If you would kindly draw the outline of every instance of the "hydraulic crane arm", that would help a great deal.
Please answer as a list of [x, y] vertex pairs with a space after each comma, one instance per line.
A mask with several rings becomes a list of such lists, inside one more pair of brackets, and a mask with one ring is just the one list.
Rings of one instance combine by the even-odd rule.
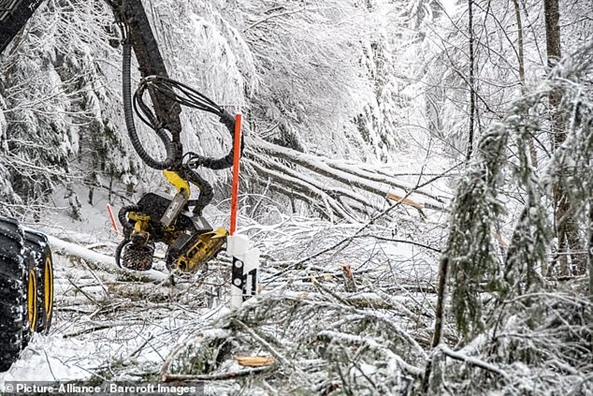
[[[106, 0], [113, 10], [116, 19], [121, 24], [124, 36], [124, 46], [129, 45], [133, 47], [142, 77], [157, 76], [168, 78], [167, 71], [157, 43], [151, 28], [143, 5], [141, 0]], [[181, 108], [180, 104], [170, 97], [159, 91], [149, 87], [148, 91], [152, 102], [156, 119], [171, 134], [170, 143], [172, 152], [168, 153], [171, 168], [178, 167], [181, 160], [182, 152], [180, 140], [181, 126], [180, 118]], [[124, 83], [129, 80], [129, 76], [124, 76]]]

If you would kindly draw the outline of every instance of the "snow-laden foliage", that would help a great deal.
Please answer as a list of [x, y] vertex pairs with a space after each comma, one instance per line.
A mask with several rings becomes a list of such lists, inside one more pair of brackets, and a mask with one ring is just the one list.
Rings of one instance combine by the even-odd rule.
[[495, 126], [480, 142], [475, 156], [458, 188], [451, 217], [450, 234], [445, 257], [450, 262], [452, 278], [455, 285], [452, 295], [453, 310], [459, 330], [466, 335], [474, 335], [483, 329], [481, 292], [485, 281], [487, 289], [496, 288], [495, 283], [499, 277], [498, 272], [499, 263], [491, 236], [494, 220], [504, 211], [498, 196], [501, 180], [501, 173], [506, 161], [506, 148], [509, 134], [499, 126]]
[[[282, 394], [309, 393], [388, 395], [406, 394], [419, 384], [426, 355], [425, 349], [434, 315], [424, 304], [432, 305], [435, 297], [420, 279], [432, 276], [433, 269], [429, 264], [435, 254], [413, 244], [421, 242], [389, 237], [391, 229], [376, 225], [333, 225], [329, 222], [284, 216], [279, 209], [273, 226], [247, 221], [245, 228], [261, 251], [274, 252], [273, 256], [265, 255], [260, 279], [263, 286], [262, 295], [223, 317], [182, 337], [167, 357], [160, 372], [161, 377], [171, 381], [180, 379], [213, 381], [252, 393], [260, 391]], [[428, 224], [421, 225], [411, 222], [399, 225], [410, 232], [420, 227], [424, 232], [428, 243], [441, 233]], [[268, 363], [261, 366], [241, 366], [242, 357], [259, 357]]]
[[[353, 1], [307, 2], [244, 1], [236, 3], [242, 15], [242, 31], [255, 59], [260, 82], [257, 94], [253, 97], [250, 111], [256, 124], [255, 132], [281, 145], [300, 150], [310, 147], [318, 151], [334, 155], [348, 153], [355, 154], [348, 145], [344, 130], [352, 129], [351, 121], [363, 105], [365, 96], [370, 94], [370, 81], [360, 77], [361, 38], [368, 36], [368, 27], [363, 18], [364, 14], [354, 6]], [[326, 146], [327, 141], [342, 142], [331, 147]]]
[[[273, 389], [283, 394], [291, 393], [296, 389], [306, 392], [318, 393], [335, 391], [363, 395], [395, 395], [405, 393], [410, 389], [415, 378], [419, 378], [423, 371], [417, 364], [426, 353], [409, 332], [413, 318], [404, 327], [394, 324], [390, 314], [356, 307], [356, 302], [346, 302], [321, 287], [322, 292], [263, 296], [257, 301], [215, 323], [218, 332], [212, 335], [212, 328], [203, 330], [184, 341], [183, 348], [172, 356], [171, 379], [175, 378], [175, 374], [200, 375], [204, 378], [213, 377], [229, 369], [229, 359], [233, 356], [256, 354], [273, 357], [274, 364], [254, 372], [251, 379], [243, 381], [252, 389]], [[389, 304], [389, 300], [378, 299], [375, 304]]]
[[[593, 64], [591, 45], [587, 45], [562, 61], [539, 88], [515, 103], [506, 117], [480, 140], [480, 148], [458, 190], [446, 253], [450, 262], [453, 292], [451, 307], [462, 335], [468, 336], [459, 352], [476, 359], [461, 358], [453, 351], [438, 348], [433, 351], [433, 363], [439, 354], [463, 361], [473, 367], [450, 365], [441, 360], [430, 379], [431, 389], [443, 387], [465, 394], [487, 389], [514, 394], [546, 392], [555, 393], [587, 394], [591, 354], [589, 346], [590, 329], [587, 324], [591, 319], [591, 305], [584, 292], [586, 281], [582, 278], [575, 280], [566, 294], [552, 292], [558, 285], [549, 283], [547, 267], [550, 261], [549, 247], [552, 241], [550, 214], [544, 203], [552, 200], [554, 183], [562, 183], [568, 193], [571, 209], [581, 223], [580, 229], [589, 233], [591, 198], [588, 187], [591, 183], [591, 125], [593, 121], [590, 92]], [[540, 129], [545, 119], [541, 112], [553, 92], [563, 98], [559, 110], [565, 123], [566, 140], [554, 154], [542, 175], [538, 176], [531, 165], [527, 150], [526, 140]], [[524, 202], [508, 247], [504, 246], [504, 258], [493, 250], [496, 241], [491, 236], [500, 203], [495, 199], [506, 189], [507, 182], [517, 186]], [[508, 161], [506, 151], [494, 143], [502, 140], [513, 141], [517, 159]], [[504, 166], [510, 171], [503, 184]], [[527, 382], [519, 381], [519, 377], [529, 378]], [[476, 218], [467, 214], [478, 212]], [[465, 199], [468, 205], [459, 205]]]
[[[553, 185], [561, 184], [567, 195], [566, 199], [570, 202], [571, 212], [581, 231], [579, 237], [584, 239], [588, 236], [591, 242], [591, 214], [592, 204], [590, 191], [593, 181], [591, 166], [593, 162], [593, 97], [590, 86], [593, 82], [593, 58], [591, 54], [593, 44], [591, 43], [573, 54], [564, 62], [557, 69], [553, 78], [553, 89], [561, 93], [562, 97], [561, 109], [566, 139], [554, 154], [548, 172], [548, 182]], [[573, 260], [571, 265], [584, 265], [584, 260]], [[577, 273], [585, 273], [585, 268], [571, 268]], [[557, 222], [566, 221], [562, 217]]]
[[431, 394], [469, 394], [548, 395], [558, 394], [585, 395], [593, 391], [590, 379], [591, 368], [590, 363], [591, 356], [590, 345], [591, 330], [589, 325], [593, 312], [591, 303], [578, 292], [564, 292], [556, 291], [526, 294], [518, 298], [509, 300], [488, 314], [494, 324], [486, 331], [455, 352], [444, 344], [432, 352], [439, 357], [438, 375], [432, 377]]
[[503, 123], [515, 140], [517, 157], [517, 161], [510, 161], [511, 174], [517, 181], [524, 203], [520, 213], [507, 250], [504, 265], [504, 282], [501, 286], [500, 293], [505, 297], [509, 298], [515, 294], [522, 294], [541, 285], [541, 277], [546, 267], [548, 248], [552, 234], [551, 226], [546, 208], [543, 203], [546, 192], [536, 175], [529, 158], [527, 141], [532, 138], [539, 128], [538, 117], [534, 114], [534, 110], [545, 96], [545, 92], [538, 92], [533, 95], [524, 98], [514, 104], [507, 117]]

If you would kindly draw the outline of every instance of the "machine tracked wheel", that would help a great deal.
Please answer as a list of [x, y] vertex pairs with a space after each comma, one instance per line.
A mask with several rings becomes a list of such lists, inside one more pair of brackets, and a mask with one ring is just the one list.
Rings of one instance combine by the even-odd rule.
[[16, 220], [0, 216], [0, 372], [7, 371], [28, 343], [33, 333], [37, 331], [47, 331], [51, 323], [51, 314], [53, 302], [53, 270], [51, 260], [51, 253], [47, 244], [47, 239], [41, 234], [27, 231], [25, 234]]

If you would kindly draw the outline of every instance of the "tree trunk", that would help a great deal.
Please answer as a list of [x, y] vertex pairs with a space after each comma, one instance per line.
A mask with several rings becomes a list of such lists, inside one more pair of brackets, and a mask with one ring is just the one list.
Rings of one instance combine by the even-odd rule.
[[545, 27], [546, 29], [546, 43], [548, 62], [548, 67], [554, 67], [561, 57], [560, 31], [559, 24], [559, 5], [558, 0], [544, 0]]
[[[585, 260], [580, 253], [582, 245], [579, 239], [577, 227], [572, 212], [569, 198], [562, 183], [566, 170], [562, 169], [556, 181], [553, 190], [553, 196], [555, 212], [556, 232], [558, 243], [558, 253], [554, 265], [558, 265], [557, 271], [559, 276], [565, 276], [574, 271], [575, 274], [582, 274], [585, 270]], [[561, 49], [559, 19], [559, 0], [544, 0], [544, 7], [546, 34], [546, 43], [548, 63], [549, 68], [555, 67], [561, 57]], [[562, 93], [556, 89], [549, 96], [549, 104], [553, 111], [552, 128], [552, 142], [554, 152], [558, 149], [566, 139], [566, 133], [564, 129], [565, 120], [559, 108], [562, 101]], [[573, 270], [569, 268], [568, 259], [570, 254]]]
[[[143, 5], [142, 0], [127, 0], [115, 2], [117, 6], [116, 10], [120, 15], [119, 17], [130, 25], [130, 33], [134, 50], [142, 77], [153, 75], [169, 77], [166, 68]], [[175, 136], [181, 132], [181, 125], [180, 118], [181, 108], [179, 104], [171, 98], [164, 94], [149, 88], [152, 103], [158, 120], [166, 125], [170, 132]]]
[[588, 210], [589, 210], [589, 231], [588, 229], [589, 235], [588, 244], [587, 248], [588, 252], [587, 256], [588, 260], [589, 282], [589, 297], [593, 302], [593, 202], [590, 202]]
[[[519, 4], [519, 0], [513, 0], [518, 37], [517, 40], [517, 50], [518, 66], [519, 80], [521, 88], [521, 95], [525, 96], [525, 76], [524, 45], [522, 21], [520, 8]], [[527, 141], [531, 163], [534, 169], [537, 169], [538, 165], [537, 154], [534, 143], [533, 137], [530, 136]]]
[[257, 137], [251, 137], [247, 142], [244, 157], [245, 163], [255, 170], [255, 182], [281, 193], [290, 198], [294, 196], [309, 204], [329, 219], [337, 219], [358, 220], [383, 210], [388, 199], [399, 201], [401, 198], [401, 204], [414, 208], [423, 216], [423, 209], [446, 211], [445, 203], [442, 199], [415, 186], [400, 182], [395, 178], [362, 166], [349, 166], [343, 163], [301, 152], [267, 142]]
[[469, 47], [469, 84], [470, 98], [469, 121], [468, 143], [467, 154], [467, 159], [469, 162], [473, 149], [473, 145], [475, 130], [476, 99], [475, 88], [475, 82], [474, 69], [475, 69], [474, 48], [473, 13], [473, 0], [468, 0], [468, 25]]
[[[435, 315], [435, 324], [433, 337], [431, 345], [433, 351], [440, 345], [442, 336], [445, 317], [445, 303], [447, 291], [447, 282], [449, 270], [449, 260], [448, 253], [446, 252], [442, 254], [439, 270], [437, 300]], [[431, 378], [435, 369], [438, 364], [438, 356], [432, 356], [434, 357], [427, 362], [421, 384], [421, 390], [422, 394], [429, 394], [429, 391], [431, 383]]]

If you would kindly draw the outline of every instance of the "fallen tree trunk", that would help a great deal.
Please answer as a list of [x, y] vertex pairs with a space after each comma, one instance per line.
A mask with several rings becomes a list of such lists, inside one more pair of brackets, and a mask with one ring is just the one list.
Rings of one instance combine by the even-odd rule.
[[304, 153], [267, 142], [257, 137], [251, 136], [246, 146], [245, 154], [247, 163], [255, 170], [256, 180], [261, 184], [267, 186], [271, 183], [276, 191], [280, 191], [291, 198], [293, 190], [302, 199], [309, 203], [330, 219], [360, 220], [384, 209], [389, 200], [404, 196], [409, 197], [401, 203], [416, 209], [423, 218], [425, 209], [445, 211], [446, 199], [427, 192], [409, 184], [400, 182], [380, 171], [373, 172], [368, 165], [342, 162]]

